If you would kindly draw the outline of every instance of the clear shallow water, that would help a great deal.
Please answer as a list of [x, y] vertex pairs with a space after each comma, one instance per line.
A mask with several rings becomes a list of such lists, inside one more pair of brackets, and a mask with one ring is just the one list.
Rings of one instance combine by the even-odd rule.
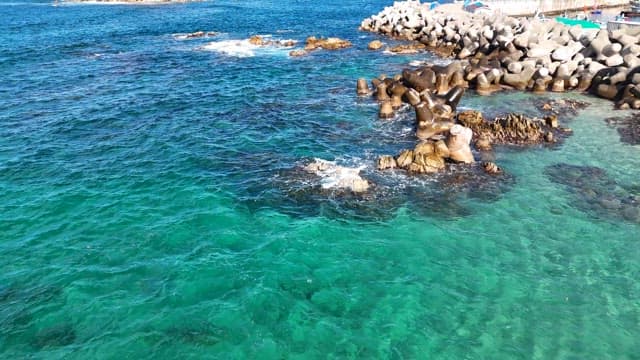
[[[416, 57], [382, 56], [364, 50], [372, 36], [355, 31], [361, 19], [379, 11], [385, 2], [324, 2], [218, 1], [174, 6], [50, 6], [44, 3], [2, 3], [0, 10], [0, 116], [0, 358], [341, 358], [634, 359], [640, 334], [639, 224], [580, 208], [580, 194], [549, 179], [544, 170], [557, 162], [601, 167], [621, 185], [637, 185], [640, 148], [620, 143], [617, 132], [602, 120], [611, 114], [610, 103], [588, 98], [594, 105], [566, 123], [575, 133], [558, 149], [499, 149], [496, 161], [512, 176], [486, 197], [468, 189], [443, 189], [433, 182], [391, 175], [385, 180], [371, 169], [375, 157], [412, 145], [410, 111], [390, 122], [378, 121], [374, 103], [353, 97], [356, 77], [397, 72]], [[344, 164], [370, 166], [364, 172], [385, 185], [379, 198], [342, 201], [339, 197], [306, 193], [291, 168], [312, 157], [335, 159]], [[354, 42], [355, 48], [290, 59], [287, 50], [257, 50], [249, 57], [228, 56], [201, 47], [212, 41], [244, 40], [255, 33], [302, 40], [309, 35], [341, 36]], [[514, 93], [485, 98], [468, 94], [461, 105], [491, 111], [535, 111], [531, 95]], [[219, 38], [179, 41], [172, 35], [200, 30], [221, 31]]]

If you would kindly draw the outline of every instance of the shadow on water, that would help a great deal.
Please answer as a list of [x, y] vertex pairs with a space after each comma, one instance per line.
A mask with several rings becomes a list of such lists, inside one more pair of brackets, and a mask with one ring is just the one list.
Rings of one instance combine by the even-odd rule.
[[640, 224], [640, 189], [630, 187], [620, 184], [608, 175], [605, 170], [597, 167], [572, 165], [564, 163], [549, 166], [545, 169], [545, 173], [551, 181], [565, 186], [571, 195], [571, 205], [593, 217], [607, 219], [614, 221], [624, 220]]

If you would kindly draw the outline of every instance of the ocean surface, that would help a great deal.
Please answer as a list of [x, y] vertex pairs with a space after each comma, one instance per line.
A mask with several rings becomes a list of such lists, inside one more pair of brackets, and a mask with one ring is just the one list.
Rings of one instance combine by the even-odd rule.
[[[0, 2], [0, 359], [640, 359], [640, 223], [637, 214], [640, 191], [640, 146], [621, 142], [617, 129], [603, 119], [627, 114], [612, 111], [612, 103], [574, 93], [551, 96], [591, 102], [591, 106], [574, 116], [560, 116], [560, 125], [572, 128], [574, 134], [558, 146], [496, 147], [495, 160], [506, 172], [499, 177], [469, 175], [463, 180], [375, 171], [375, 158], [414, 146], [412, 110], [404, 109], [393, 120], [378, 120], [375, 101], [355, 97], [356, 78], [398, 73], [411, 62], [436, 59], [428, 55], [396, 56], [366, 50], [366, 44], [377, 36], [356, 30], [360, 22], [392, 1], [221, 0], [164, 6], [64, 5], [55, 7], [49, 2]], [[318, 180], [300, 169], [316, 157], [346, 166], [363, 167], [362, 175], [375, 184], [370, 194], [358, 196], [319, 189]], [[288, 57], [289, 48], [257, 48], [244, 41], [254, 34], [302, 41], [309, 35], [343, 37], [355, 46], [338, 52], [320, 51], [298, 58]], [[493, 114], [516, 111], [538, 116], [539, 96], [511, 91], [486, 98], [468, 92], [460, 106]], [[217, 36], [190, 40], [180, 35], [200, 30], [219, 32]]]

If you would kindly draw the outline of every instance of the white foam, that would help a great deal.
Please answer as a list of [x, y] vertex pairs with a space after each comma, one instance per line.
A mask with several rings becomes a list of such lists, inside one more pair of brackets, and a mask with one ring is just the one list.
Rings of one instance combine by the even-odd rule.
[[213, 51], [219, 53], [229, 56], [237, 57], [242, 58], [255, 56], [255, 50], [259, 48], [259, 46], [251, 44], [246, 38], [245, 40], [226, 40], [211, 42], [201, 47], [201, 49], [209, 51]]
[[352, 168], [338, 165], [334, 162], [316, 158], [314, 162], [306, 166], [305, 170], [315, 174], [321, 178], [320, 184], [323, 189], [350, 189], [357, 192], [362, 191], [366, 191], [369, 185], [367, 181], [360, 177], [359, 172], [365, 168], [365, 166], [361, 166]]

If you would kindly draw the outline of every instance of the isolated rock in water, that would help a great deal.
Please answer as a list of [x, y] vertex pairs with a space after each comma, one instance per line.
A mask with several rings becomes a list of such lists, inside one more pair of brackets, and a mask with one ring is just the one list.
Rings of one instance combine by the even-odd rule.
[[341, 49], [350, 47], [353, 45], [349, 41], [334, 37], [324, 38], [318, 38], [311, 36], [306, 39], [305, 46], [305, 50], [310, 51], [318, 49], [333, 50]]
[[377, 50], [381, 49], [384, 45], [380, 40], [372, 40], [368, 45], [368, 49], [371, 50]]
[[289, 56], [294, 57], [300, 57], [306, 55], [307, 55], [307, 51], [303, 50], [293, 50], [289, 52]]
[[314, 159], [316, 160], [304, 167], [305, 171], [316, 175], [322, 178], [321, 185], [323, 189], [347, 189], [356, 192], [364, 192], [368, 190], [369, 184], [367, 180], [360, 177], [359, 174], [363, 167], [351, 168], [340, 166], [333, 162], [321, 159]]
[[618, 132], [620, 136], [620, 140], [625, 143], [632, 145], [640, 145], [640, 114], [636, 112], [628, 116], [624, 117], [612, 117], [605, 119], [606, 123], [610, 126], [616, 127]]

